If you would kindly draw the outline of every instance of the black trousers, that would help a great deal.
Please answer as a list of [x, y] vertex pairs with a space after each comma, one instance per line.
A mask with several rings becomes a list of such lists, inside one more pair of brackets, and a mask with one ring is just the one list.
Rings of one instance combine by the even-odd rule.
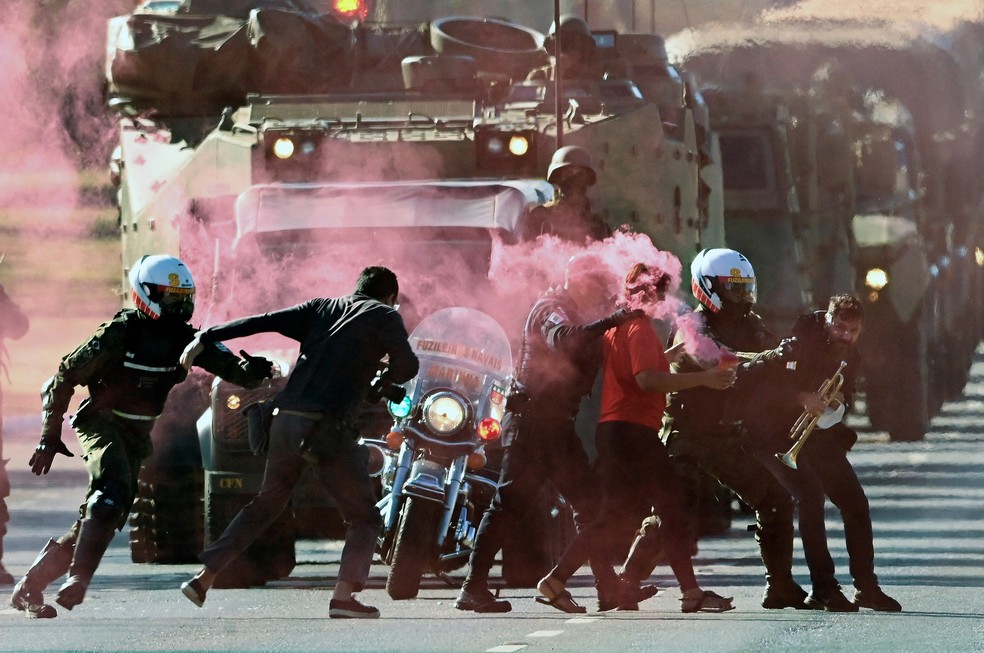
[[698, 587], [690, 555], [690, 540], [679, 478], [658, 431], [639, 424], [615, 421], [599, 423], [596, 431], [597, 465], [605, 490], [604, 530], [610, 537], [614, 534], [630, 542], [641, 520], [654, 510], [660, 518], [667, 560], [683, 592]]
[[575, 432], [573, 416], [552, 414], [540, 406], [531, 405], [522, 418], [517, 436], [504, 455], [497, 492], [479, 527], [476, 545], [470, 557], [470, 566], [466, 586], [473, 588], [487, 587], [488, 578], [496, 554], [502, 547], [504, 537], [509, 527], [520, 528], [534, 519], [529, 513], [531, 501], [544, 482], [551, 481], [572, 508], [577, 533], [552, 572], [553, 576], [565, 581], [589, 560], [597, 585], [601, 587], [614, 585], [616, 578], [612, 565], [601, 555], [603, 524], [600, 518], [603, 498], [598, 479]]
[[789, 491], [797, 505], [800, 535], [814, 591], [821, 594], [837, 586], [834, 564], [829, 550], [824, 518], [825, 501], [828, 497], [842, 515], [851, 573], [856, 589], [869, 590], [879, 586], [874, 570], [873, 534], [868, 500], [847, 454], [856, 437], [853, 431], [842, 423], [825, 430], [815, 430], [797, 457], [797, 469], [792, 469], [777, 459], [774, 452], [764, 449], [756, 451], [756, 457], [779, 481]]

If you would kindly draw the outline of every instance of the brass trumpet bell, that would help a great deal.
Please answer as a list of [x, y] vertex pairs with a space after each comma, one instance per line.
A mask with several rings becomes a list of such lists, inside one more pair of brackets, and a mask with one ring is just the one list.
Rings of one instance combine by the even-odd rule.
[[[787, 466], [793, 469], [797, 469], [797, 457], [820, 419], [822, 414], [814, 414], [808, 411], [804, 410], [791, 428], [789, 436], [794, 442], [788, 451], [784, 453], [776, 453], [776, 457]], [[828, 379], [823, 382], [817, 392], [828, 409], [835, 402], [844, 382], [843, 369], [847, 366], [847, 361], [841, 361], [837, 371]]]

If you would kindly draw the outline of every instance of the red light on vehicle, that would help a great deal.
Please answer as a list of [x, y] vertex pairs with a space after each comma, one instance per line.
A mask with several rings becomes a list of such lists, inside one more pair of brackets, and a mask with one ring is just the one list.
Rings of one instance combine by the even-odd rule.
[[494, 440], [500, 437], [501, 433], [501, 425], [498, 420], [491, 418], [485, 418], [480, 421], [477, 428], [477, 432], [480, 438], [485, 441]]
[[354, 20], [356, 19], [363, 20], [368, 16], [369, 9], [367, 0], [332, 0], [331, 7], [332, 11], [342, 20]]
[[391, 431], [386, 435], [385, 440], [388, 447], [393, 451], [399, 450], [404, 440], [403, 432], [397, 431]]

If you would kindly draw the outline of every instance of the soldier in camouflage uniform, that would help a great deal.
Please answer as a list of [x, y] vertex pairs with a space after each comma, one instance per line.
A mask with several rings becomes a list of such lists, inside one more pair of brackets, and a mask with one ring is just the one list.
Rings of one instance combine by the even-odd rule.
[[[22, 337], [27, 331], [29, 327], [29, 320], [20, 308], [7, 294], [4, 288], [0, 285], [0, 372], [7, 374], [7, 354], [4, 344], [4, 339], [9, 338], [16, 339]], [[14, 579], [2, 565], [3, 551], [3, 539], [7, 529], [6, 525], [9, 520], [9, 514], [5, 499], [10, 495], [10, 483], [6, 468], [7, 460], [3, 458], [3, 394], [0, 388], [0, 585], [13, 585]]]
[[[188, 372], [178, 363], [181, 353], [198, 331], [188, 323], [193, 313], [195, 286], [190, 272], [181, 261], [168, 255], [144, 256], [132, 269], [129, 277], [135, 309], [124, 309], [62, 361], [57, 372], [42, 388], [43, 416], [41, 440], [29, 462], [35, 475], [47, 474], [57, 453], [73, 457], [61, 439], [62, 421], [76, 386], [87, 386], [89, 394], [71, 423], [78, 435], [90, 481], [79, 519], [60, 539], [49, 541], [25, 576], [15, 585], [10, 604], [33, 618], [52, 618], [58, 614], [53, 606], [44, 603], [42, 592], [49, 583], [68, 571], [68, 578], [57, 594], [56, 603], [69, 610], [81, 603], [94, 573], [116, 531], [124, 526], [135, 495], [140, 464], [151, 452], [150, 432], [172, 387], [183, 380]], [[195, 363], [204, 369], [245, 387], [256, 387], [272, 373], [272, 363], [259, 357], [238, 358], [218, 343], [209, 345]]]
[[588, 189], [596, 183], [596, 174], [590, 152], [579, 146], [565, 146], [555, 151], [548, 169], [547, 180], [557, 188], [556, 196], [548, 202], [533, 209], [521, 228], [521, 240], [532, 240], [543, 234], [550, 234], [562, 240], [582, 245], [589, 241], [602, 240], [611, 235], [609, 228], [597, 214], [593, 212], [587, 195]]

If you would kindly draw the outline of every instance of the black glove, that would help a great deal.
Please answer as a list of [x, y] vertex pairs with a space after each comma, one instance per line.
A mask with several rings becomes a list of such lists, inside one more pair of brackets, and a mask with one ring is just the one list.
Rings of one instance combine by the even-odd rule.
[[246, 362], [246, 371], [257, 378], [264, 379], [273, 377], [274, 369], [274, 365], [272, 361], [260, 356], [252, 356], [243, 350], [240, 350], [240, 355]]
[[37, 475], [47, 474], [51, 467], [55, 455], [59, 453], [69, 457], [74, 457], [60, 438], [56, 440], [47, 439], [43, 436], [41, 441], [37, 446], [29, 462], [33, 473]]
[[629, 321], [646, 316], [645, 312], [639, 309], [632, 310], [625, 308], [620, 308], [608, 316], [588, 325], [591, 330], [598, 331], [605, 331], [619, 326]]
[[385, 373], [380, 373], [372, 380], [367, 398], [368, 401], [375, 403], [384, 398], [393, 403], [399, 403], [406, 397], [406, 390], [401, 386], [394, 384], [388, 380]]

